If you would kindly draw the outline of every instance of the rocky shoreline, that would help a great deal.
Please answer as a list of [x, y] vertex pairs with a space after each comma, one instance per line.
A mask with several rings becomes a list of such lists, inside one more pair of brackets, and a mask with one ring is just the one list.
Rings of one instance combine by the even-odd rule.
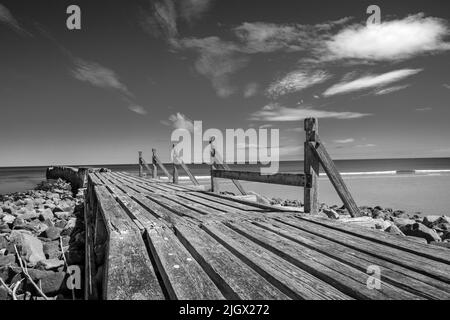
[[35, 189], [26, 192], [0, 196], [0, 300], [37, 300], [70, 299], [82, 298], [80, 287], [82, 270], [84, 269], [84, 193], [82, 189], [75, 196], [70, 184], [60, 180], [40, 183]]

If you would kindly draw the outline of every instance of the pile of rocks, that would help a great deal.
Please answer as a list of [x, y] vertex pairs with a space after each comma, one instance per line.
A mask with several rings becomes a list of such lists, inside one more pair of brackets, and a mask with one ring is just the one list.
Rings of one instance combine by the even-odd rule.
[[[43, 182], [36, 189], [21, 193], [0, 196], [0, 300], [12, 299], [12, 289], [16, 288], [14, 292], [17, 299], [43, 299], [44, 295], [48, 298], [73, 298], [74, 291], [70, 290], [67, 286], [69, 275], [66, 267], [76, 265], [82, 270], [84, 262], [84, 237], [83, 212], [84, 194], [82, 189], [77, 195], [73, 195], [70, 184], [60, 180], [51, 182]], [[33, 282], [40, 288], [41, 292], [34, 287]]]
[[379, 206], [373, 207], [359, 207], [363, 217], [359, 218], [350, 218], [348, 211], [343, 207], [333, 206], [329, 207], [322, 203], [320, 210], [320, 215], [333, 219], [338, 219], [342, 221], [351, 222], [401, 236], [405, 236], [412, 240], [420, 242], [427, 243], [443, 247], [450, 248], [450, 216], [440, 215], [433, 215], [423, 216], [419, 213], [413, 214], [408, 214], [401, 210], [394, 210], [390, 208], [383, 208]]

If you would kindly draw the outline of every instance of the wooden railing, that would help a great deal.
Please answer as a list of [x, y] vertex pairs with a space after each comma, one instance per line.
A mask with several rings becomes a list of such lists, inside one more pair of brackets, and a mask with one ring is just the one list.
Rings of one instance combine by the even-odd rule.
[[[278, 173], [270, 175], [263, 175], [257, 172], [240, 171], [232, 170], [223, 160], [221, 155], [214, 147], [214, 136], [209, 140], [211, 163], [210, 167], [211, 185], [211, 192], [219, 192], [218, 178], [223, 179], [231, 179], [236, 187], [242, 195], [248, 194], [238, 180], [303, 187], [304, 189], [304, 212], [315, 214], [319, 213], [318, 188], [318, 180], [320, 168], [322, 167], [349, 213], [353, 217], [361, 216], [358, 208], [344, 181], [320, 139], [318, 132], [318, 120], [314, 118], [309, 118], [304, 120], [304, 128], [306, 136], [304, 144], [304, 173], [300, 174], [282, 173]], [[144, 166], [149, 171], [154, 179], [158, 177], [157, 170], [158, 166], [172, 183], [178, 183], [178, 172], [177, 165], [180, 165], [186, 173], [194, 185], [199, 185], [198, 181], [175, 151], [175, 144], [172, 148], [173, 156], [173, 175], [170, 174], [158, 157], [156, 153], [156, 149], [152, 149], [152, 168], [147, 164], [142, 156], [142, 152], [139, 152], [139, 175], [142, 176]]]
[[210, 140], [211, 150], [211, 190], [217, 193], [218, 187], [217, 178], [228, 179], [232, 179], [235, 184], [242, 193], [245, 194], [241, 185], [237, 184], [239, 180], [286, 185], [304, 187], [304, 212], [307, 213], [317, 214], [319, 210], [318, 191], [318, 180], [320, 167], [322, 167], [349, 213], [353, 217], [360, 216], [359, 209], [343, 180], [333, 161], [322, 143], [318, 134], [318, 121], [314, 118], [309, 118], [304, 120], [304, 127], [306, 135], [306, 140], [304, 144], [304, 174], [299, 174], [279, 173], [271, 175], [262, 175], [256, 172], [239, 171], [231, 170], [224, 163], [221, 170], [217, 168], [217, 152], [212, 145], [213, 139]]

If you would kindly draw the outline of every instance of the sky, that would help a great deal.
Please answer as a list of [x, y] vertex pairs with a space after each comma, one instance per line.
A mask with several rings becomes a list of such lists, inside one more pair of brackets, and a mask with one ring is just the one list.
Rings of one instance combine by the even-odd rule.
[[[319, 118], [319, 133], [331, 156], [336, 159], [434, 157], [450, 157], [450, 5], [449, 1], [362, 1], [231, 0], [49, 1], [0, 0], [0, 166], [14, 166], [136, 163], [139, 149], [149, 161], [152, 148], [156, 148], [163, 161], [169, 160], [171, 132], [177, 128], [191, 128], [194, 120], [203, 121], [203, 128], [232, 129], [264, 128], [280, 130], [280, 160], [294, 160], [303, 158], [303, 119], [307, 117]], [[66, 25], [68, 5], [78, 5], [81, 11], [81, 30], [69, 30]], [[379, 23], [367, 24], [367, 7], [374, 3], [382, 10]]]

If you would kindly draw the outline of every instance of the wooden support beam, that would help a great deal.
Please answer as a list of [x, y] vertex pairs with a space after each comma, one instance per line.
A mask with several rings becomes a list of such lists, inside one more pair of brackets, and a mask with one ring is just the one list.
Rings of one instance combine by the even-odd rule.
[[138, 151], [138, 157], [139, 173], [139, 177], [142, 177], [143, 175], [142, 159], [142, 151]]
[[184, 162], [178, 155], [176, 152], [175, 147], [175, 145], [173, 145], [173, 153], [172, 151], [174, 165], [176, 165], [176, 161], [179, 164], [188, 176], [194, 185], [200, 185], [196, 178], [195, 177], [190, 171], [189, 169]]
[[[214, 137], [212, 137], [209, 142], [211, 147], [211, 159], [212, 163], [217, 165], [217, 166], [221, 167], [225, 170], [227, 170], [231, 171], [230, 167], [224, 162], [221, 156], [218, 152], [214, 147], [212, 143], [214, 141]], [[246, 191], [244, 189], [240, 183], [236, 180], [232, 180], [233, 183], [242, 195], [247, 195]], [[210, 169], [213, 170], [213, 168]]]
[[304, 188], [304, 213], [318, 214], [319, 210], [318, 197], [318, 180], [320, 168], [319, 161], [317, 157], [311, 149], [310, 142], [316, 141], [318, 130], [318, 123], [317, 119], [311, 118], [304, 120], [304, 127], [306, 135], [306, 141], [304, 144], [304, 173], [310, 176], [310, 186]]
[[323, 145], [318, 138], [316, 142], [309, 142], [310, 149], [314, 152], [327, 175], [334, 187], [340, 198], [343, 202], [349, 213], [352, 217], [357, 217], [361, 215], [359, 209], [356, 204], [345, 183], [331, 158]]
[[152, 177], [153, 179], [157, 179], [158, 175], [157, 177], [157, 170], [156, 153], [156, 149], [152, 149], [152, 169], [153, 167], [152, 173]]
[[240, 180], [256, 182], [275, 184], [297, 186], [301, 186], [303, 187], [308, 185], [307, 180], [309, 180], [305, 174], [293, 174], [281, 173], [270, 175], [263, 175], [258, 172], [239, 171], [217, 170], [217, 169], [212, 171], [212, 175], [217, 178], [220, 178], [236, 180]]
[[150, 173], [152, 174], [153, 170], [151, 169], [143, 157], [141, 160], [145, 167], [149, 172]]
[[178, 184], [179, 180], [178, 182], [178, 171], [177, 166], [175, 162], [173, 162], [173, 182], [174, 184]]

